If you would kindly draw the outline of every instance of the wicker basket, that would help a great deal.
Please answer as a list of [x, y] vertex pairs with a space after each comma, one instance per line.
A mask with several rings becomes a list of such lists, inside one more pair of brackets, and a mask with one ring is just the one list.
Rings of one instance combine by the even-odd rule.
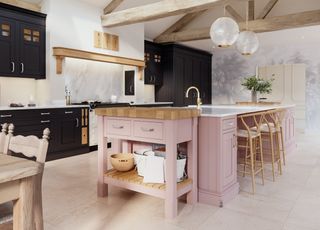
[[134, 168], [134, 161], [133, 154], [127, 153], [117, 153], [119, 154], [115, 154], [111, 155], [111, 163], [114, 169], [115, 169], [119, 171], [126, 172], [124, 171], [129, 171]]

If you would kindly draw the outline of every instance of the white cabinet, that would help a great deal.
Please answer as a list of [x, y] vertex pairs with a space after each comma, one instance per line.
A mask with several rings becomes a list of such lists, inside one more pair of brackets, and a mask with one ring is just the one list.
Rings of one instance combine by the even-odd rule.
[[266, 79], [274, 79], [272, 89], [272, 93], [268, 95], [263, 95], [269, 100], [267, 101], [280, 102], [286, 104], [295, 104], [296, 106], [295, 112], [296, 128], [300, 130], [304, 130], [305, 126], [306, 114], [305, 115], [306, 107], [305, 108], [306, 101], [306, 68], [305, 64], [291, 64], [289, 65], [275, 65], [269, 66], [259, 67], [259, 77]]

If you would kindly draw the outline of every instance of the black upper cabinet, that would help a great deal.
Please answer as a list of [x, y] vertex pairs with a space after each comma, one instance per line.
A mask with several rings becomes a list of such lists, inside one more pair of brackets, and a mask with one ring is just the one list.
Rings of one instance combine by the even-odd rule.
[[35, 12], [0, 3], [0, 46], [1, 50], [0, 55], [0, 76], [20, 77], [40, 79], [44, 79], [46, 70], [45, 68], [46, 64], [46, 57], [45, 52], [46, 38], [45, 34], [46, 16], [45, 14]]
[[15, 21], [4, 17], [0, 17], [0, 51], [1, 49], [0, 56], [0, 76], [12, 76], [16, 75], [15, 64], [15, 59], [16, 55], [15, 52], [16, 30], [15, 32], [16, 25]]
[[145, 57], [146, 67], [144, 73], [145, 78], [144, 82], [145, 84], [160, 85], [162, 84], [162, 69], [163, 71], [162, 62], [162, 46], [148, 41], [145, 41]]
[[196, 104], [197, 95], [195, 90], [190, 91], [188, 98], [185, 97], [185, 93], [190, 86], [195, 86], [199, 88], [201, 97], [203, 104], [211, 104], [211, 84], [212, 80], [211, 73], [211, 65], [212, 56], [210, 53], [175, 44], [170, 44], [163, 46], [163, 85], [156, 85], [155, 92], [156, 102], [166, 101], [170, 101], [174, 102], [174, 106], [183, 106]]

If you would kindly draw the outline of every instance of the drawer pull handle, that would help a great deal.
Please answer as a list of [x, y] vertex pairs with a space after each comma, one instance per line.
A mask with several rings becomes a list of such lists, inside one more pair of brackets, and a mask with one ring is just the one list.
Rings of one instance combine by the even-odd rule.
[[79, 125], [79, 120], [80, 119], [76, 118], [76, 126], [78, 129]]
[[50, 115], [50, 112], [45, 112], [41, 113], [42, 117], [44, 115]]
[[65, 114], [73, 114], [73, 111], [65, 111]]
[[13, 116], [10, 114], [8, 115], [1, 115], [0, 117], [3, 118], [9, 118]]
[[43, 124], [52, 122], [49, 120], [42, 120], [41, 123]]
[[123, 126], [119, 126], [113, 125], [111, 126], [115, 129], [123, 129], [125, 127]]
[[141, 127], [141, 130], [145, 132], [152, 132], [155, 130], [152, 128], [148, 129], [148, 128]]
[[15, 63], [13, 62], [11, 62], [12, 68], [11, 72], [13, 72], [11, 73], [15, 72]]
[[21, 63], [21, 73], [24, 73], [24, 63]]
[[235, 123], [231, 122], [227, 124], [230, 126], [233, 126], [234, 124]]

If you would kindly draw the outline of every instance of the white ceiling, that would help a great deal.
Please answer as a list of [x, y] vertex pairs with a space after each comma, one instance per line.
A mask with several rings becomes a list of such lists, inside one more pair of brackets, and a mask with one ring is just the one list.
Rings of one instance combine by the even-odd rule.
[[[293, 13], [301, 12], [311, 10], [320, 9], [320, 0], [280, 0], [275, 6], [268, 16], [269, 17], [283, 15]], [[173, 24], [184, 15], [179, 15], [147, 22], [145, 24], [145, 35], [146, 39], [152, 40]], [[210, 10], [209, 10], [191, 22], [185, 29], [201, 28], [210, 26], [214, 20], [219, 17], [224, 15], [224, 11], [223, 6], [218, 6]], [[152, 3], [160, 1], [161, 0], [125, 0], [115, 11], [121, 10]], [[238, 0], [230, 0], [229, 4], [245, 19], [246, 13], [246, 8], [247, 2]], [[196, 41], [184, 43], [191, 46], [196, 47], [201, 49], [210, 50], [212, 49], [212, 43], [208, 40], [201, 41]], [[103, 8], [112, 0], [77, 0]], [[264, 7], [270, 0], [255, 0], [255, 13], [257, 17]], [[42, 0], [24, 0], [26, 1], [36, 3], [40, 3]]]

